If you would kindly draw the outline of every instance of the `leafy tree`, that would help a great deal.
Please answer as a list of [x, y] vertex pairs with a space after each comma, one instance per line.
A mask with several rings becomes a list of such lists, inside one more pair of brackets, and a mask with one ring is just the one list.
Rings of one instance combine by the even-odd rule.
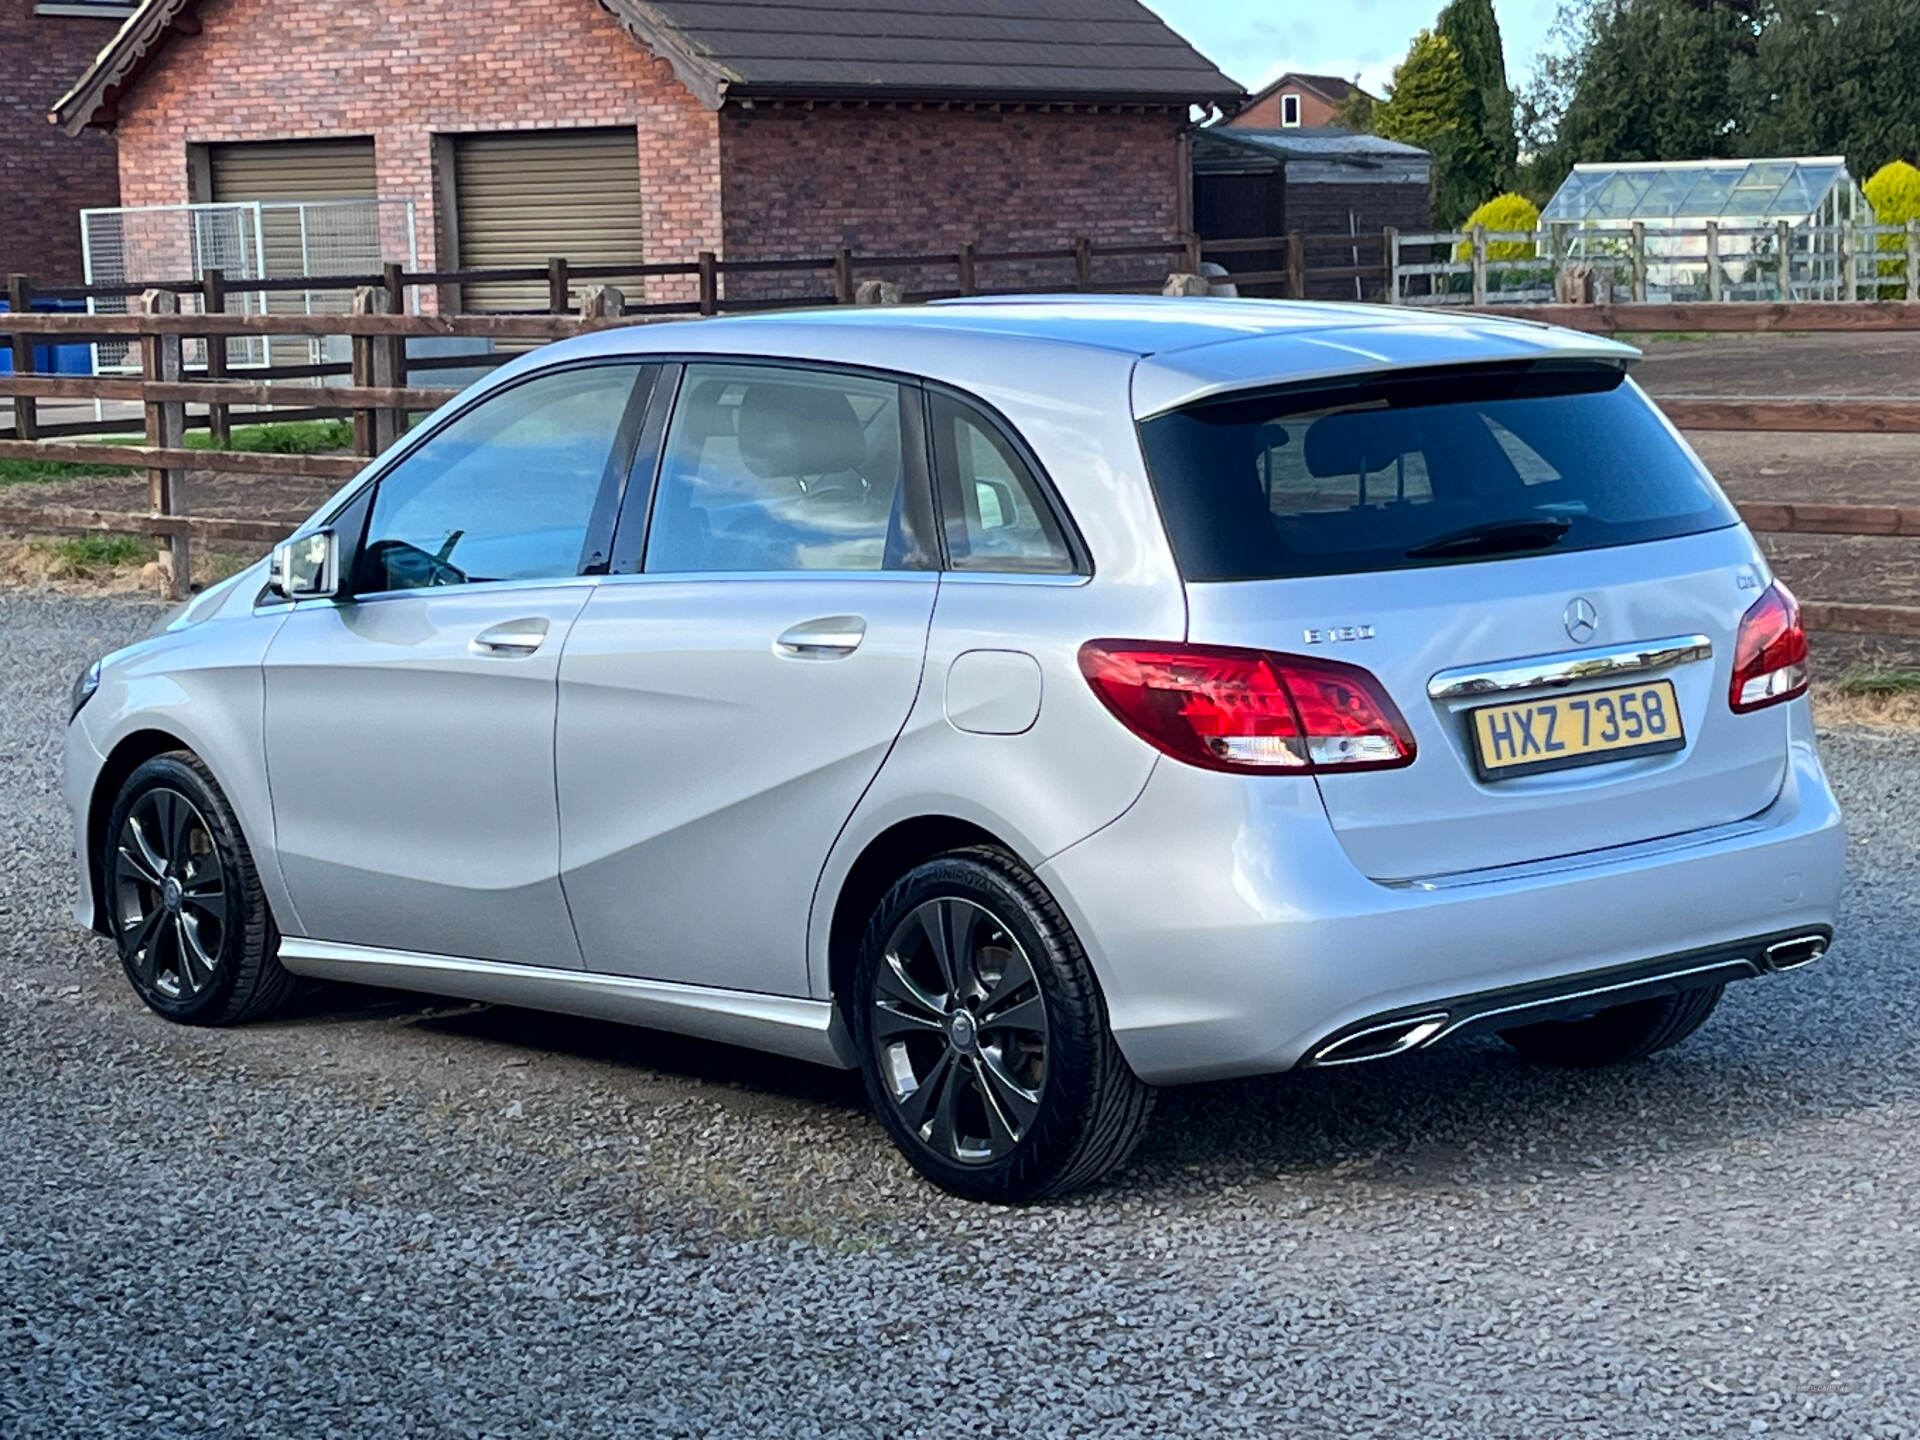
[[1574, 163], [1583, 160], [1657, 160], [1821, 154], [1844, 154], [1855, 174], [1866, 174], [1902, 155], [1920, 154], [1920, 40], [1920, 0], [1566, 0], [1531, 83], [1518, 101], [1517, 123], [1531, 160], [1521, 184], [1537, 200], [1551, 194]]
[[1329, 122], [1334, 126], [1358, 133], [1373, 133], [1375, 126], [1375, 102], [1372, 96], [1355, 83], [1349, 90], [1345, 98], [1334, 107]]
[[1407, 54], [1392, 73], [1387, 97], [1372, 109], [1377, 134], [1423, 147], [1447, 138], [1462, 124], [1469, 85], [1458, 48], [1449, 40], [1429, 30], [1422, 30], [1412, 41]]
[[1750, 62], [1734, 68], [1743, 113], [1741, 154], [1844, 154], [1857, 174], [1869, 173], [1902, 155], [1920, 152], [1920, 75], [1911, 61], [1920, 48], [1920, 0], [1775, 0], [1763, 19]]
[[1446, 178], [1450, 192], [1437, 198], [1437, 208], [1446, 215], [1463, 214], [1511, 183], [1517, 156], [1513, 96], [1507, 80], [1501, 36], [1491, 0], [1451, 0], [1439, 14], [1435, 33], [1452, 43], [1459, 54], [1468, 86], [1454, 159]]
[[1423, 147], [1430, 153], [1435, 222], [1452, 225], [1465, 211], [1446, 207], [1457, 202], [1457, 188], [1451, 177], [1461, 138], [1470, 88], [1458, 49], [1449, 40], [1425, 29], [1414, 37], [1407, 54], [1393, 72], [1387, 97], [1372, 108], [1373, 128], [1377, 134]]

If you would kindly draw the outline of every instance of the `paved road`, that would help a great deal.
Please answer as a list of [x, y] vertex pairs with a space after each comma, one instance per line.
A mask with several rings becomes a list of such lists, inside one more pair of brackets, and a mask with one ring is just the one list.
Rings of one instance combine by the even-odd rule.
[[171, 1028], [136, 1007], [105, 948], [63, 924], [65, 838], [54, 790], [59, 712], [70, 675], [100, 642], [144, 630], [153, 612], [127, 603], [0, 598], [10, 671], [0, 699], [0, 916], [6, 920], [0, 998], [0, 1434], [23, 1436], [1370, 1434], [1398, 1436], [1913, 1435], [1920, 1432], [1920, 1010], [1912, 974], [1920, 919], [1920, 743], [1908, 735], [1832, 734], [1826, 749], [1851, 810], [1856, 846], [1842, 942], [1815, 971], [1734, 989], [1710, 1027], [1677, 1051], [1625, 1072], [1572, 1076], [1526, 1067], [1491, 1042], [1366, 1069], [1171, 1093], [1137, 1162], [1107, 1189], [1055, 1207], [1013, 1213], [952, 1203], [912, 1179], [844, 1078], [725, 1049], [572, 1021], [345, 992], [289, 1022], [220, 1034]]

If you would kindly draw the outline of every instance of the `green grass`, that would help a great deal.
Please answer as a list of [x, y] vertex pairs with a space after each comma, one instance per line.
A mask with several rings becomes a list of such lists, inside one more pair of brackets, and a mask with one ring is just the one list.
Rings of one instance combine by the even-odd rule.
[[1842, 672], [1829, 683], [1829, 689], [1847, 697], [1883, 699], [1909, 695], [1920, 694], [1920, 670], [1885, 670], [1854, 666]]
[[58, 540], [51, 547], [55, 556], [75, 571], [86, 572], [144, 562], [152, 558], [154, 551], [154, 542], [123, 534], [88, 534]]
[[128, 467], [104, 464], [43, 461], [26, 459], [0, 459], [0, 486], [46, 482], [107, 475], [123, 475], [133, 473]]
[[[345, 419], [266, 423], [234, 428], [230, 450], [252, 453], [309, 454], [350, 448], [354, 438], [353, 423]], [[61, 481], [100, 476], [122, 476], [136, 473], [135, 467], [89, 462], [65, 462], [28, 459], [0, 459], [0, 486]], [[186, 448], [203, 450], [214, 449], [209, 431], [195, 429], [186, 435]], [[89, 438], [103, 444], [143, 444], [143, 436], [75, 437], [74, 443], [86, 443]]]
[[[308, 454], [350, 448], [354, 439], [354, 424], [345, 418], [291, 422], [270, 423], [237, 427], [232, 432], [231, 449], [244, 452], [286, 454]], [[197, 449], [213, 448], [210, 435], [204, 430], [190, 432], [187, 437], [187, 447]]]

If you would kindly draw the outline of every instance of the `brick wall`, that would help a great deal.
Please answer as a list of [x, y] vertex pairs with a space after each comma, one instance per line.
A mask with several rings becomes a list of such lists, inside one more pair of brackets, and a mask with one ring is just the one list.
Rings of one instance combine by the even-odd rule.
[[[736, 259], [821, 255], [843, 245], [868, 255], [950, 249], [972, 240], [983, 251], [1065, 246], [1081, 235], [1099, 243], [1147, 243], [1176, 235], [1182, 174], [1178, 138], [1184, 121], [1169, 114], [1082, 113], [892, 108], [731, 107], [721, 115], [720, 142], [726, 255]], [[1069, 264], [981, 268], [979, 285], [1067, 283], [1073, 274]], [[859, 273], [920, 288], [952, 287], [954, 270], [904, 274], [897, 268]], [[1159, 259], [1132, 262], [1131, 273], [1157, 280], [1175, 266]], [[754, 285], [760, 291], [796, 283], [784, 277]], [[729, 293], [753, 293], [735, 276]]]
[[414, 200], [422, 266], [438, 264], [434, 135], [469, 131], [637, 125], [639, 135], [636, 181], [641, 187], [647, 259], [684, 257], [720, 242], [717, 119], [593, 0], [402, 0], [202, 0], [198, 36], [175, 35], [122, 103], [118, 137], [123, 204], [174, 204], [188, 200], [189, 144], [357, 136], [373, 137], [380, 196]]
[[78, 283], [83, 276], [78, 210], [116, 204], [117, 181], [113, 143], [97, 134], [74, 140], [46, 121], [47, 112], [117, 29], [113, 20], [35, 15], [34, 0], [0, 0], [0, 274], [23, 271], [44, 283]]

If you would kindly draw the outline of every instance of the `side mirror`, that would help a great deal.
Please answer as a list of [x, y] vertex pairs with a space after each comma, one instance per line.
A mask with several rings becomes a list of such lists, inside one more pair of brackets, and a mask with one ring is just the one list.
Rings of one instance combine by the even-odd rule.
[[287, 600], [332, 597], [340, 590], [338, 538], [332, 529], [319, 529], [280, 543], [272, 552], [267, 589]]

